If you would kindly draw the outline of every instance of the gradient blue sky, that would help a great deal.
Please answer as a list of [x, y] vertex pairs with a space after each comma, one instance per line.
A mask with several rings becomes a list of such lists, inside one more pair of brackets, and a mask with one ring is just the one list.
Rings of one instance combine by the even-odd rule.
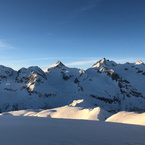
[[55, 63], [58, 59], [66, 65], [70, 67], [86, 68], [92, 66], [95, 62], [104, 57], [111, 60], [122, 63], [127, 61], [134, 62], [138, 60], [143, 60], [145, 63], [145, 0], [0, 0], [0, 64], [8, 66], [17, 69], [23, 67], [34, 66], [36, 65], [44, 69]]

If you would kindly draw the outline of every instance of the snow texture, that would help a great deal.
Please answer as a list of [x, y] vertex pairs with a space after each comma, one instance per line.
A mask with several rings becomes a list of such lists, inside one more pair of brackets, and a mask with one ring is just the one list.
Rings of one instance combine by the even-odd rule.
[[80, 107], [62, 106], [64, 107], [50, 109], [44, 110], [33, 110], [35, 109], [25, 110], [13, 111], [1, 113], [0, 116], [28, 116], [41, 117], [58, 118], [75, 119], [82, 119], [89, 120], [106, 121], [104, 120], [112, 115], [112, 114], [98, 107], [93, 109], [84, 109]]

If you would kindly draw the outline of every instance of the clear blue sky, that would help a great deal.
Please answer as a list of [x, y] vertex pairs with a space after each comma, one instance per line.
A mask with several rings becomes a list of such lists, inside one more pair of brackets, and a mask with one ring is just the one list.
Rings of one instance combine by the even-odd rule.
[[138, 60], [143, 60], [145, 63], [145, 0], [0, 0], [0, 64], [8, 66], [17, 69], [23, 67], [34, 66], [36, 65], [44, 69], [55, 63], [58, 59], [70, 67], [86, 68], [92, 66], [95, 61], [104, 57], [121, 63], [127, 61], [134, 62]]

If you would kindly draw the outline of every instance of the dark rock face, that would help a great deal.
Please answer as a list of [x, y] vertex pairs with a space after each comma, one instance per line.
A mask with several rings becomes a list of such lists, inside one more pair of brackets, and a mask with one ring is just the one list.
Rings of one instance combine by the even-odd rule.
[[28, 69], [24, 68], [22, 68], [17, 72], [16, 81], [18, 83], [22, 83], [35, 82], [35, 81], [39, 82], [43, 80], [43, 79], [46, 80], [47, 79], [44, 72], [38, 67], [29, 67]]
[[9, 78], [9, 77], [13, 75], [14, 71], [14, 70], [8, 67], [6, 67], [2, 65], [0, 65], [0, 82], [3, 80], [5, 80]]

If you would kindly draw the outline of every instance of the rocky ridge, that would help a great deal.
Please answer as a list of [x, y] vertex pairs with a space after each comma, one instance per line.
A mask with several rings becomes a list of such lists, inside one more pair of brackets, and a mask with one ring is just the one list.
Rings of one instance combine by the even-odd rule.
[[100, 107], [110, 112], [126, 111], [130, 111], [145, 112], [145, 88], [144, 90], [145, 82], [145, 64], [141, 61], [134, 63], [117, 64], [116, 62], [108, 60], [104, 58], [103, 59], [95, 63], [92, 67], [85, 70], [74, 68], [69, 68], [59, 61], [44, 71], [37, 66], [26, 68], [21, 68], [20, 70], [16, 71], [10, 68], [0, 65], [0, 112], [7, 111], [25, 109], [47, 109], [69, 105], [75, 100], [82, 100], [81, 102], [74, 105], [78, 107], [91, 108]]

